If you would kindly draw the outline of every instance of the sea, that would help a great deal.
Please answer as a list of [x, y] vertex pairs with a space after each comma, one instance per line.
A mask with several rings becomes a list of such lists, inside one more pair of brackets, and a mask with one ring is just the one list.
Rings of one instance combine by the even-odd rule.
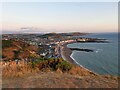
[[120, 41], [118, 41], [118, 33], [93, 33], [91, 34], [90, 34], [82, 36], [77, 36], [80, 37], [95, 38], [106, 39], [110, 42], [108, 43], [94, 43], [96, 42], [92, 43], [76, 43], [68, 44], [67, 47], [70, 48], [78, 48], [91, 49], [95, 51], [93, 52], [78, 51], [74, 50], [71, 55], [71, 56], [75, 61], [77, 63], [87, 69], [95, 73], [103, 75], [112, 75], [116, 76], [120, 75], [118, 72], [118, 44]]

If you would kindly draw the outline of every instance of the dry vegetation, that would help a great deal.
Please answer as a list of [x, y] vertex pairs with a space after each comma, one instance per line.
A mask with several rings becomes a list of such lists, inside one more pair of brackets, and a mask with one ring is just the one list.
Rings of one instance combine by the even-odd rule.
[[6, 58], [6, 60], [10, 59], [14, 59], [15, 53], [14, 52], [15, 50], [19, 52], [18, 57], [21, 58], [28, 58], [30, 54], [29, 50], [30, 51], [35, 51], [33, 52], [37, 51], [37, 47], [32, 45], [30, 45], [26, 43], [19, 41], [13, 41], [9, 40], [11, 41], [5, 40], [3, 41], [2, 42], [2, 57]]
[[[2, 84], [3, 88], [116, 88], [118, 87], [117, 78], [118, 77], [108, 76], [109, 75], [104, 76], [95, 74], [84, 69], [78, 66], [72, 66], [72, 67], [68, 69], [68, 63], [66, 64], [59, 65], [59, 63], [61, 63], [64, 61], [60, 59], [61, 60], [50, 60], [48, 64], [48, 61], [43, 61], [39, 62], [32, 64], [34, 63], [30, 63], [27, 65], [25, 65], [22, 63], [18, 65], [14, 64], [7, 67], [3, 67], [3, 71], [2, 76], [3, 74], [3, 79]], [[66, 68], [67, 68], [67, 69], [63, 69]], [[71, 67], [71, 64], [70, 65]]]
[[12, 64], [14, 65], [7, 66], [2, 68], [2, 76], [3, 78], [12, 77], [21, 77], [28, 74], [33, 73], [37, 73], [35, 72], [40, 71], [36, 68], [32, 69], [34, 68], [30, 68], [32, 67], [28, 65], [22, 65]]
[[22, 61], [18, 64], [17, 65], [15, 61], [12, 61], [7, 64], [7, 65], [2, 67], [2, 76], [6, 78], [7, 77], [18, 77], [31, 73], [36, 73], [40, 71], [49, 71], [47, 70], [52, 71], [57, 71], [59, 69], [62, 71], [60, 72], [65, 72], [69, 71], [72, 67], [72, 66], [71, 64], [67, 62], [62, 59], [52, 59], [48, 60], [40, 59], [38, 61], [34, 62], [30, 62], [26, 64], [24, 64], [24, 61]]

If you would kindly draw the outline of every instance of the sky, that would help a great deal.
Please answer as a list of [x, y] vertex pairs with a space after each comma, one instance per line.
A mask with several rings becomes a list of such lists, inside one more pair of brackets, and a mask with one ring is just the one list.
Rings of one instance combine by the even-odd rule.
[[118, 3], [116, 2], [3, 2], [2, 5], [2, 14], [1, 13], [2, 17], [2, 31], [7, 32], [11, 31], [14, 32], [38, 32], [117, 32], [118, 30]]

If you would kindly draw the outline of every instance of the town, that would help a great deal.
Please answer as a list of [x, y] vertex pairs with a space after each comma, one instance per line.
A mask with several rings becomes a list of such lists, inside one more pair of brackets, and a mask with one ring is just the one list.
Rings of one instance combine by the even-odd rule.
[[[77, 39], [73, 38], [73, 34], [70, 35], [66, 34], [62, 34], [51, 33], [47, 34], [4, 34], [2, 40], [9, 40], [16, 41], [20, 41], [24, 43], [29, 43], [27, 44], [33, 45], [38, 47], [38, 51], [37, 52], [38, 54], [47, 58], [59, 58], [61, 57], [60, 52], [61, 45], [65, 44], [63, 43], [69, 43], [77, 41], [75, 40]], [[85, 35], [81, 33], [79, 34], [77, 35]]]
[[39, 49], [38, 53], [37, 51], [38, 54], [47, 58], [52, 58], [52, 57], [56, 58], [60, 58], [61, 57], [60, 52], [62, 50], [60, 50], [63, 44], [77, 42], [96, 42], [94, 41], [98, 42], [101, 41], [99, 42], [104, 42], [100, 40], [104, 40], [106, 39], [101, 39], [85, 38], [75, 38], [75, 36], [79, 36], [86, 35], [86, 33], [78, 33], [76, 34], [72, 33], [70, 34], [66, 33], [62, 34], [50, 33], [48, 34], [3, 34], [2, 40], [10, 40], [19, 41], [30, 44], [30, 45], [34, 45], [38, 47]]

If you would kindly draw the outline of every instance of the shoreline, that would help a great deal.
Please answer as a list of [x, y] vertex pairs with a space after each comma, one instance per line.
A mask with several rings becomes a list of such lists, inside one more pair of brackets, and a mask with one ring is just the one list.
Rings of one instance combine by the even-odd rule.
[[67, 46], [67, 44], [71, 44], [70, 43], [66, 43], [62, 45], [61, 48], [61, 55], [63, 59], [73, 64], [74, 65], [79, 65], [70, 57], [72, 53], [72, 49], [71, 51]]
[[82, 68], [86, 71], [87, 70], [89, 72], [93, 73], [97, 75], [98, 74], [84, 67], [77, 62], [72, 56], [72, 50], [66, 46], [69, 44], [75, 43], [76, 42], [71, 42], [69, 43], [64, 43], [61, 47], [61, 55], [63, 59], [67, 61], [76, 66], [78, 66]]

